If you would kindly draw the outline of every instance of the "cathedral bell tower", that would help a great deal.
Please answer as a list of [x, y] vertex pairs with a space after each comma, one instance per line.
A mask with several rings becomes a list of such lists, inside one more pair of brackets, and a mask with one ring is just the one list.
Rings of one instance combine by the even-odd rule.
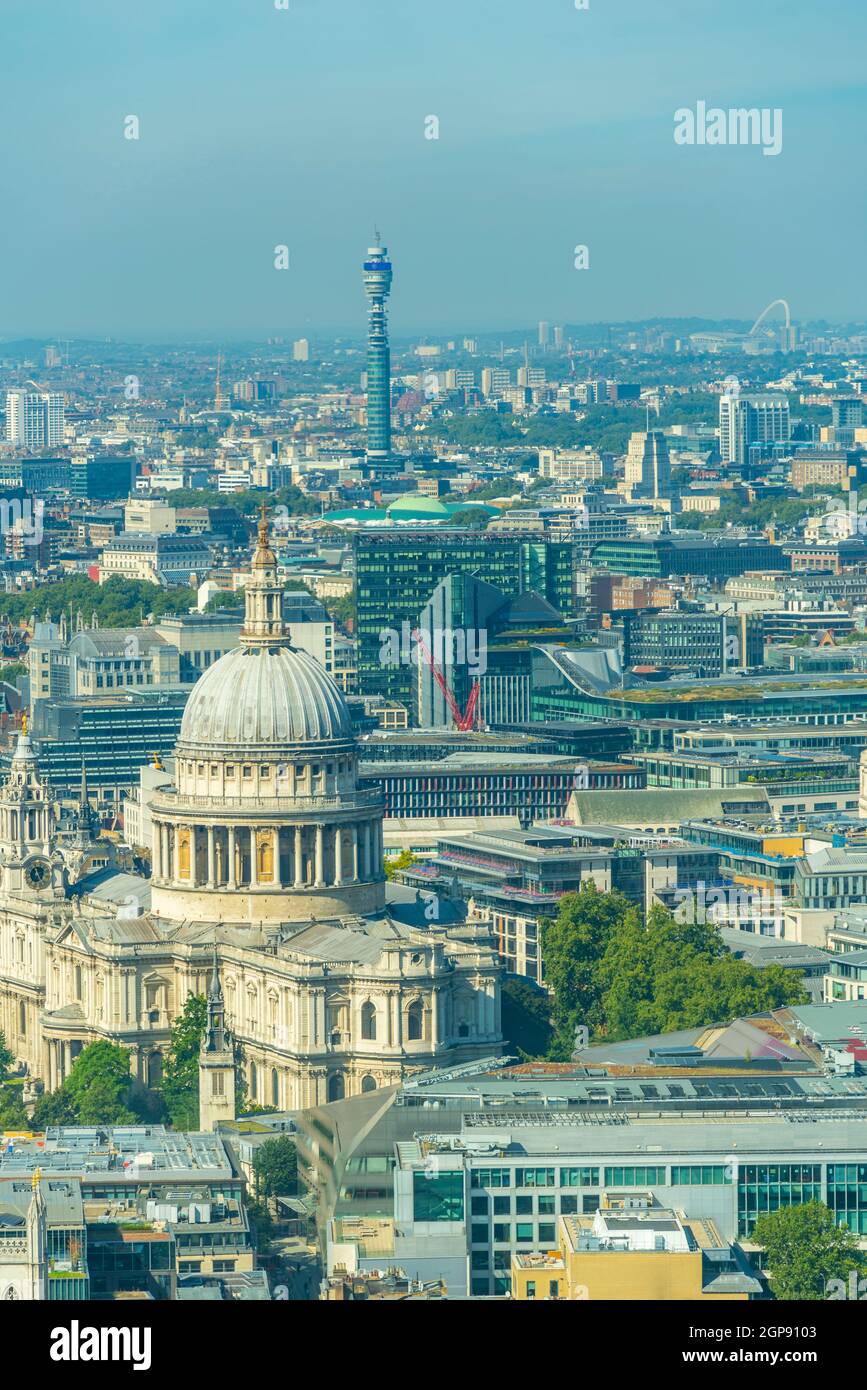
[[38, 890], [51, 886], [52, 872], [50, 860], [52, 805], [47, 788], [40, 779], [36, 756], [24, 723], [19, 736], [8, 779], [0, 792], [0, 863], [2, 867], [3, 887], [9, 890]]
[[233, 1041], [225, 1026], [225, 1011], [215, 951], [207, 1004], [207, 1023], [200, 1050], [199, 1073], [200, 1131], [213, 1132], [220, 1122], [232, 1122], [235, 1118], [235, 1063]]

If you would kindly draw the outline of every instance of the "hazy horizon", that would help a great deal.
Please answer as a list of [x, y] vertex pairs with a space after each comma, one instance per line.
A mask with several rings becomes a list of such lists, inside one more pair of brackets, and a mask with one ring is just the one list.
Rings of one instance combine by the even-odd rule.
[[[378, 224], [396, 269], [388, 313], [394, 338], [524, 332], [542, 318], [553, 324], [636, 323], [660, 318], [753, 319], [777, 296], [789, 300], [794, 320], [858, 321], [867, 318], [867, 290], [858, 274], [866, 199], [862, 176], [864, 7], [846, 0], [827, 10], [734, 0], [724, 7], [672, 0], [661, 11], [635, 0], [592, 0], [584, 12], [570, 0], [438, 0], [434, 8], [393, 0], [289, 0], [285, 12], [268, 0], [188, 0], [119, 8], [114, 1], [5, 0], [0, 104], [9, 136], [1, 154], [8, 209], [1, 228], [0, 338], [258, 342], [270, 337], [363, 336], [366, 310], [360, 267]], [[674, 111], [697, 104], [782, 110], [783, 151], [771, 159], [757, 146], [679, 147], [673, 139]], [[590, 269], [574, 269], [574, 246], [589, 246]], [[132, 114], [140, 121], [139, 140], [124, 139], [124, 121]], [[277, 245], [289, 246], [290, 269], [273, 269]], [[439, 140], [425, 140], [425, 117], [439, 118]]]

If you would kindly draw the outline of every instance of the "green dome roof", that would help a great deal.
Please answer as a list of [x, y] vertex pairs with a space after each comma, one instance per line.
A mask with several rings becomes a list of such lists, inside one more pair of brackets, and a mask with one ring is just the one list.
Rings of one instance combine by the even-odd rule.
[[439, 517], [445, 519], [449, 514], [449, 510], [439, 499], [418, 494], [408, 494], [399, 498], [389, 506], [387, 510], [389, 515], [396, 513], [401, 514], [409, 513], [416, 516]]

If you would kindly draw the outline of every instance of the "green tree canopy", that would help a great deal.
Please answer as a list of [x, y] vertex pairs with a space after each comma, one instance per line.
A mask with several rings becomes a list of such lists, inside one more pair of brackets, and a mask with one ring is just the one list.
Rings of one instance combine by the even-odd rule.
[[133, 1124], [139, 1116], [132, 1102], [133, 1079], [130, 1073], [130, 1052], [126, 1047], [102, 1041], [89, 1044], [80, 1053], [58, 1091], [44, 1095], [36, 1105], [33, 1122], [40, 1128], [50, 1124]]
[[87, 624], [96, 613], [100, 628], [124, 628], [139, 626], [143, 618], [152, 615], [157, 619], [163, 616], [186, 612], [195, 605], [196, 597], [192, 589], [185, 587], [168, 590], [146, 582], [113, 576], [101, 586], [86, 575], [75, 575], [68, 578], [39, 586], [21, 593], [0, 593], [0, 614], [14, 623], [26, 622], [34, 612], [40, 618], [49, 611], [56, 620], [62, 612], [76, 616], [80, 610]]
[[197, 1131], [200, 1123], [199, 1106], [199, 1077], [198, 1062], [201, 1043], [207, 1020], [207, 1003], [205, 995], [190, 995], [185, 1002], [184, 1008], [172, 1024], [170, 1044], [164, 1060], [162, 1077], [158, 1088], [163, 1098], [172, 1125], [175, 1129]]
[[847, 1284], [851, 1271], [863, 1274], [867, 1261], [856, 1237], [846, 1228], [837, 1225], [833, 1214], [824, 1203], [814, 1201], [800, 1205], [785, 1207], [759, 1217], [753, 1233], [753, 1240], [765, 1249], [770, 1287], [776, 1299], [814, 1301], [829, 1299], [829, 1281], [840, 1280]]
[[9, 1047], [4, 1033], [0, 1030], [0, 1081], [4, 1081], [8, 1075], [8, 1071], [14, 1060], [14, 1055], [12, 1051]]
[[0, 1087], [0, 1129], [7, 1130], [25, 1130], [30, 1128], [30, 1121], [23, 1103], [22, 1090], [22, 1084], [2, 1083]]
[[542, 922], [542, 933], [546, 978], [554, 993], [552, 1058], [568, 1061], [572, 1051], [575, 1026], [585, 1024], [593, 1033], [617, 1040], [731, 1021], [736, 1017], [808, 1001], [801, 973], [776, 966], [756, 968], [731, 956], [713, 924], [680, 922], [664, 907], [655, 906], [644, 922], [637, 908], [619, 892], [602, 893], [587, 881], [578, 893], [564, 895], [556, 920]]
[[408, 868], [416, 863], [416, 857], [410, 850], [402, 850], [398, 855], [386, 857], [384, 865], [385, 876], [388, 880], [392, 880], [397, 872]]
[[298, 1189], [298, 1171], [296, 1143], [288, 1135], [282, 1135], [266, 1141], [256, 1149], [253, 1160], [253, 1168], [257, 1197], [281, 1196], [294, 1195]]

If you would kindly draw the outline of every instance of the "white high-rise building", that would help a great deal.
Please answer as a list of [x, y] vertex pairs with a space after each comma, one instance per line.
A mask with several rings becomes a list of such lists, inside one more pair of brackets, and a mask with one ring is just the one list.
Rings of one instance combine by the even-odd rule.
[[7, 392], [6, 403], [6, 439], [24, 449], [40, 449], [62, 444], [64, 440], [65, 426], [64, 395], [60, 392], [44, 392], [23, 388], [15, 388]]
[[719, 432], [721, 462], [741, 465], [747, 461], [749, 448], [753, 443], [788, 442], [790, 435], [789, 402], [783, 395], [748, 395], [730, 391], [720, 397]]
[[298, 361], [309, 361], [309, 341], [306, 339], [300, 339], [293, 342], [293, 360]]
[[669, 497], [671, 489], [670, 464], [666, 439], [662, 431], [636, 431], [630, 437], [625, 466], [625, 481], [632, 496], [652, 498]]

